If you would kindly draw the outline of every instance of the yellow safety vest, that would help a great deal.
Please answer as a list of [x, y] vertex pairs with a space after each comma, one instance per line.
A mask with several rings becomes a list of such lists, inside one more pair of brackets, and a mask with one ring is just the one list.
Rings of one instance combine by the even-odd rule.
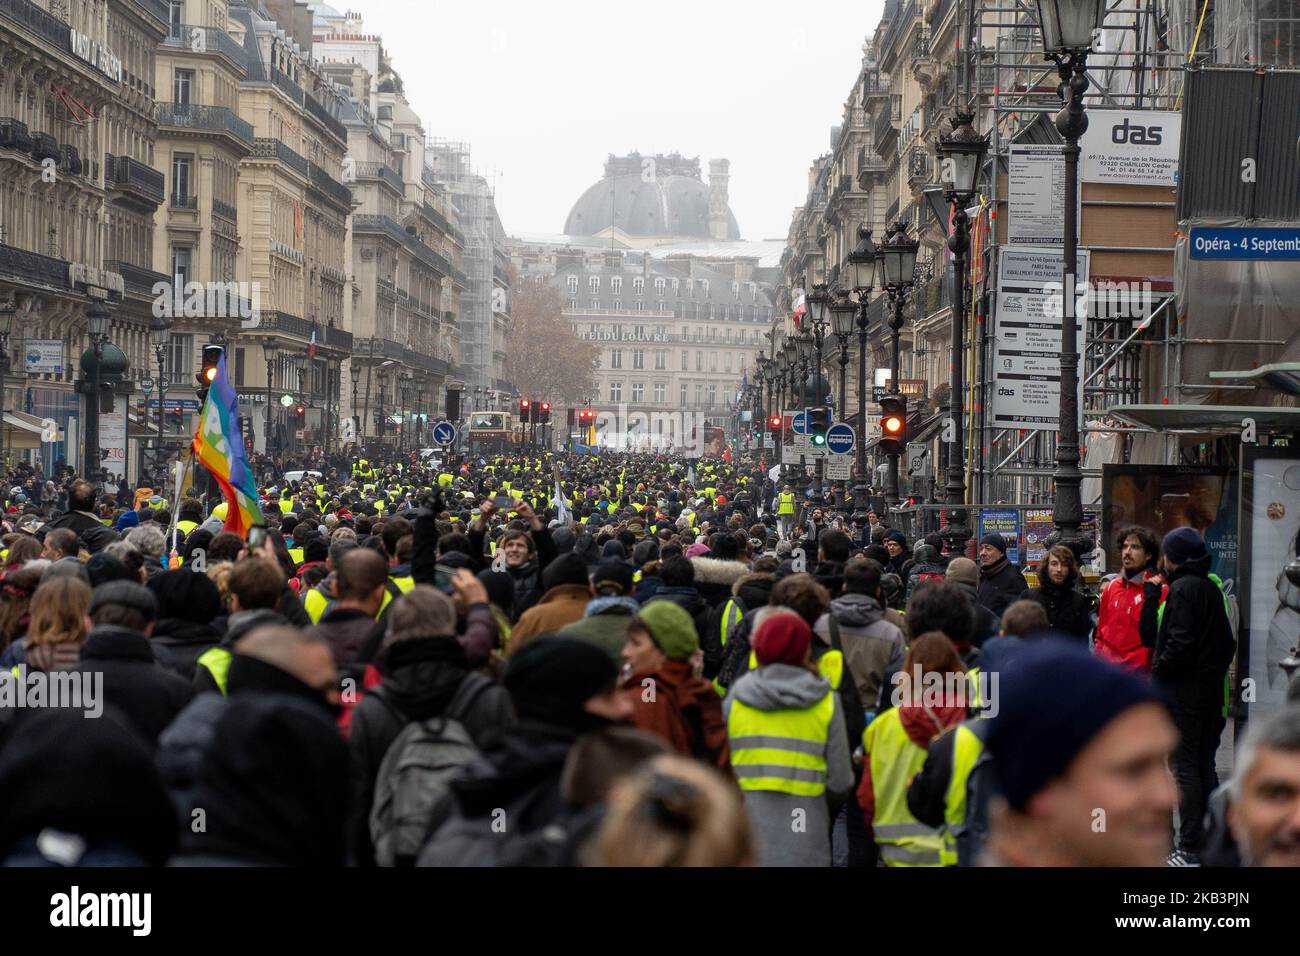
[[388, 607], [394, 598], [409, 591], [414, 587], [415, 583], [410, 575], [395, 577], [390, 577], [380, 608], [376, 618], [382, 617]]
[[303, 598], [304, 607], [313, 625], [318, 623], [332, 602], [316, 587], [312, 587]]
[[214, 646], [203, 653], [196, 661], [196, 665], [206, 668], [211, 674], [222, 696], [227, 695], [228, 674], [233, 655], [230, 650], [218, 646]]
[[778, 515], [793, 515], [795, 512], [795, 495], [791, 492], [781, 492], [778, 497]]
[[288, 550], [289, 555], [296, 565], [302, 564], [304, 560], [304, 549], [300, 548], [292, 548]]
[[282, 498], [278, 500], [277, 504], [282, 514], [287, 514], [292, 513], [293, 507], [293, 500], [290, 498]]
[[178, 520], [176, 526], [182, 537], [188, 536], [189, 533], [199, 526], [199, 523], [188, 519]]
[[[725, 648], [730, 627], [739, 622], [743, 615], [734, 597], [728, 599], [724, 607], [720, 622], [720, 643]], [[719, 696], [725, 697], [728, 689], [721, 685], [715, 677], [712, 683]], [[751, 652], [751, 663], [754, 658], [753, 652]]]
[[953, 755], [951, 776], [945, 798], [945, 824], [943, 832], [945, 852], [950, 853], [955, 860], [958, 856], [957, 837], [966, 827], [968, 786], [970, 774], [983, 753], [983, 743], [978, 736], [963, 723], [954, 728]]
[[805, 709], [787, 708], [771, 711], [758, 710], [733, 697], [728, 720], [728, 731], [733, 771], [742, 790], [780, 792], [798, 796], [819, 797], [825, 793], [827, 773], [826, 749], [834, 708], [834, 694], [829, 690], [819, 702]]
[[[832, 690], [838, 691], [843, 677], [843, 657], [842, 652], [835, 650], [829, 650], [816, 660], [816, 664], [819, 673], [831, 686]], [[755, 650], [751, 649], [748, 661], [748, 670], [758, 669], [758, 663]]]
[[921, 823], [911, 813], [907, 804], [907, 787], [923, 765], [928, 750], [913, 743], [903, 725], [897, 708], [891, 708], [873, 720], [863, 733], [863, 747], [869, 758], [873, 789], [875, 796], [872, 830], [883, 862], [888, 866], [940, 866], [956, 864], [955, 846], [949, 850], [940, 831]]

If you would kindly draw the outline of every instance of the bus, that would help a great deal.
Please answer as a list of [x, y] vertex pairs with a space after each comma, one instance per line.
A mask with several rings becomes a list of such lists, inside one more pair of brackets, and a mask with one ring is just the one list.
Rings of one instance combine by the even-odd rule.
[[511, 412], [495, 411], [476, 411], [469, 414], [468, 438], [472, 448], [478, 451], [491, 451], [502, 452], [515, 441], [517, 426], [517, 415]]

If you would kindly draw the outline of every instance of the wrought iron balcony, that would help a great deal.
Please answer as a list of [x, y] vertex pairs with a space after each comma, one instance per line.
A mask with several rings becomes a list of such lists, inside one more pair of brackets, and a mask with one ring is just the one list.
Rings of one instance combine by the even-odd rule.
[[181, 128], [231, 134], [251, 147], [254, 143], [253, 127], [227, 108], [221, 107], [164, 102], [158, 104], [158, 124], [163, 127]]
[[70, 50], [70, 26], [28, 0], [0, 0], [0, 15], [22, 28], [13, 32], [18, 34], [31, 33], [51, 44], [61, 51]]
[[31, 135], [26, 124], [14, 118], [2, 118], [0, 122], [0, 148], [11, 149], [23, 153], [29, 153], [33, 145]]
[[302, 87], [281, 71], [273, 66], [268, 70], [270, 82], [293, 100], [301, 107], [304, 99], [304, 92]]
[[169, 204], [171, 208], [182, 209], [197, 210], [198, 204], [198, 200], [197, 195], [177, 195], [173, 194], [169, 199]]
[[323, 127], [332, 133], [340, 140], [346, 143], [347, 139], [347, 130], [343, 123], [331, 114], [324, 105], [319, 102], [311, 94], [306, 94], [303, 101], [306, 113]]
[[135, 194], [156, 206], [163, 202], [165, 194], [165, 181], [163, 173], [131, 157], [107, 154], [105, 158], [105, 181], [107, 186]]
[[246, 63], [243, 48], [224, 30], [214, 27], [170, 23], [167, 37], [163, 41], [164, 46], [185, 48], [197, 53], [207, 52], [221, 54], [242, 74], [246, 74]]
[[450, 222], [445, 216], [429, 203], [425, 202], [422, 207], [424, 214], [440, 228], [445, 233], [453, 233], [453, 228]]
[[107, 270], [120, 274], [123, 278], [127, 292], [153, 296], [155, 287], [159, 283], [164, 283], [170, 288], [173, 280], [165, 274], [156, 272], [123, 260], [107, 260], [104, 265]]
[[60, 157], [59, 145], [55, 137], [50, 134], [42, 132], [37, 132], [32, 135], [33, 146], [32, 144], [31, 154], [38, 162], [49, 158], [57, 161]]
[[350, 211], [352, 195], [350, 190], [344, 185], [333, 178], [327, 171], [313, 163], [308, 162], [309, 180], [311, 185], [331, 200], [342, 206], [346, 211]]
[[212, 201], [212, 210], [214, 215], [220, 216], [232, 223], [237, 223], [237, 208], [233, 205], [221, 201], [214, 198]]
[[385, 164], [380, 162], [363, 161], [353, 163], [351, 167], [356, 179], [378, 179], [388, 184], [400, 193], [404, 193], [404, 184], [398, 173]]
[[51, 257], [6, 245], [0, 244], [0, 275], [26, 282], [59, 289], [67, 289], [69, 285], [69, 263], [65, 260]]
[[878, 154], [885, 155], [893, 140], [897, 135], [897, 130], [893, 125], [894, 119], [893, 110], [888, 108], [880, 110], [873, 127], [873, 143]]
[[267, 158], [276, 159], [295, 171], [305, 178], [309, 177], [308, 161], [302, 156], [279, 140], [267, 138], [256, 138], [254, 141], [252, 155], [257, 158]]

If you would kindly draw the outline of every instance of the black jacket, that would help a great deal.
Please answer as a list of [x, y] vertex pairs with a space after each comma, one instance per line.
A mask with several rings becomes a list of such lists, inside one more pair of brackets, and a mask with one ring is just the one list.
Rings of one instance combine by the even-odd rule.
[[979, 601], [977, 595], [977, 588], [973, 585], [958, 581], [957, 585], [969, 599], [973, 609], [974, 617], [974, 626], [971, 643], [977, 647], [981, 646], [985, 640], [998, 635], [1001, 625], [1000, 617]]
[[514, 722], [514, 711], [507, 691], [500, 685], [483, 676], [466, 671], [464, 661], [446, 660], [444, 651], [448, 638], [419, 638], [393, 643], [385, 653], [383, 682], [376, 692], [367, 693], [354, 710], [348, 742], [352, 757], [352, 793], [350, 833], [350, 859], [355, 865], [374, 866], [373, 847], [370, 838], [369, 821], [377, 775], [385, 754], [406, 723], [427, 720], [443, 713], [466, 678], [485, 685], [468, 689], [462, 696], [469, 708], [457, 717], [476, 744], [482, 747], [492, 733]]
[[717, 677], [726, 654], [721, 631], [724, 615], [728, 615], [733, 619], [728, 622], [728, 644], [747, 611], [768, 605], [775, 575], [764, 572], [750, 572], [739, 579], [732, 587], [732, 596], [735, 601], [735, 610], [730, 610], [728, 601], [723, 601], [712, 609], [707, 626], [707, 633], [701, 636], [701, 644], [704, 654], [704, 677], [711, 679]]
[[196, 660], [209, 648], [221, 642], [222, 636], [210, 622], [200, 623], [172, 618], [164, 618], [157, 622], [149, 640], [156, 659], [161, 666], [191, 683], [194, 679]]
[[1021, 597], [1028, 588], [1023, 574], [1004, 557], [993, 565], [980, 568], [980, 582], [976, 595], [977, 600], [1000, 618], [1010, 604]]
[[694, 587], [661, 587], [651, 600], [668, 600], [683, 608], [691, 617], [696, 627], [697, 637], [702, 644], [709, 631], [710, 617], [713, 609]]
[[[274, 611], [262, 609], [238, 613], [227, 618], [226, 632], [217, 646], [233, 652], [234, 644], [243, 636], [257, 627], [265, 625], [286, 625], [285, 619]], [[210, 692], [220, 693], [221, 689], [217, 684], [207, 668], [195, 666], [192, 686], [195, 694]]]
[[1025, 590], [1020, 597], [1040, 604], [1045, 609], [1051, 629], [1056, 632], [1086, 642], [1093, 628], [1092, 615], [1092, 603], [1088, 596], [1076, 588], [1076, 575], [1072, 573], [1063, 585], [1057, 586], [1044, 576], [1039, 587]]
[[1176, 568], [1170, 578], [1163, 616], [1159, 621], [1160, 584], [1146, 582], [1139, 632], [1144, 645], [1153, 648], [1152, 677], [1167, 690], [1175, 707], [1203, 710], [1217, 710], [1223, 706], [1225, 675], [1235, 653], [1235, 642], [1225, 608], [1223, 591], [1208, 578], [1209, 556], [1198, 561], [1186, 563]]
[[191, 696], [190, 685], [174, 673], [159, 666], [149, 641], [142, 633], [120, 627], [100, 626], [93, 629], [86, 638], [77, 667], [78, 672], [103, 673], [103, 700], [123, 712], [151, 750], [156, 746], [159, 735], [188, 702]]

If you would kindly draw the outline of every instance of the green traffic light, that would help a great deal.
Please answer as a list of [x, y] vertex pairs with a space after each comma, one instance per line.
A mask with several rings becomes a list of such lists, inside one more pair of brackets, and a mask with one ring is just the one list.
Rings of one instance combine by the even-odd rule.
[[813, 436], [813, 443], [816, 445], [824, 445], [826, 440], [824, 435], [819, 434]]

